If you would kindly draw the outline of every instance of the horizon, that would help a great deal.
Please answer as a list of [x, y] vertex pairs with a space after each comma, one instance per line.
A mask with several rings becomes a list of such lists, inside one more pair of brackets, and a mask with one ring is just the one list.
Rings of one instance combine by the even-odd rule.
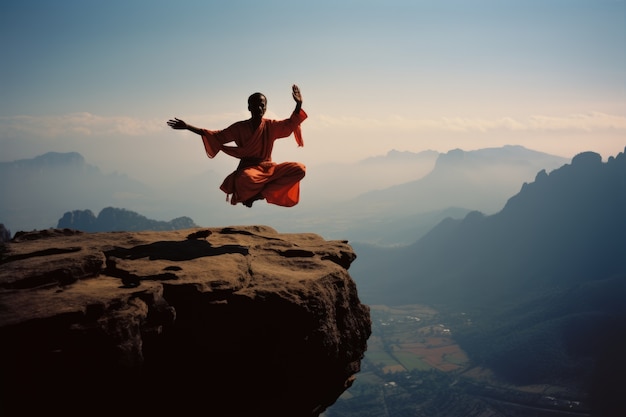
[[[97, 213], [109, 207], [129, 210], [153, 220], [168, 222], [182, 216], [191, 218], [199, 226], [222, 224], [270, 224], [282, 230], [295, 232], [313, 229], [323, 235], [344, 239], [347, 235], [394, 245], [416, 237], [408, 234], [399, 237], [363, 228], [360, 218], [382, 215], [388, 222], [413, 216], [418, 233], [425, 231], [424, 224], [434, 221], [442, 214], [451, 215], [450, 208], [456, 208], [456, 215], [462, 215], [460, 208], [480, 211], [488, 215], [499, 211], [510, 197], [517, 194], [524, 183], [533, 181], [541, 170], [551, 172], [569, 164], [571, 160], [516, 145], [507, 145], [497, 148], [485, 148], [473, 151], [452, 150], [445, 154], [428, 151], [417, 153], [390, 151], [384, 156], [364, 159], [354, 164], [333, 164], [311, 169], [304, 185], [302, 204], [285, 211], [273, 205], [261, 204], [253, 210], [228, 205], [217, 188], [223, 175], [212, 170], [172, 186], [165, 184], [155, 187], [123, 172], [107, 173], [79, 153], [52, 153], [52, 161], [69, 162], [68, 168], [79, 169], [68, 177], [67, 170], [44, 170], [46, 177], [41, 179], [41, 170], [47, 163], [20, 165], [30, 167], [23, 184], [15, 175], [18, 164], [2, 163], [8, 175], [4, 183], [6, 187], [13, 187], [14, 207], [3, 205], [5, 224], [13, 231], [54, 227], [67, 212], [87, 210]], [[420, 192], [407, 193], [407, 201], [391, 195], [402, 189], [411, 190], [421, 182], [424, 188]], [[13, 162], [51, 160], [45, 153], [32, 159], [18, 160]], [[332, 187], [338, 176], [342, 176], [342, 187]], [[76, 157], [80, 157], [85, 165], [75, 166]], [[459, 182], [464, 184], [462, 192], [457, 189]], [[432, 193], [439, 186], [441, 191]], [[69, 159], [64, 155], [76, 155]], [[451, 161], [456, 168], [451, 169]]]
[[299, 150], [292, 138], [277, 142], [274, 153], [275, 161], [298, 161], [310, 166], [339, 162], [351, 163], [397, 150], [417, 153], [429, 150], [444, 153], [457, 148], [465, 151], [514, 145], [570, 159], [586, 150], [601, 154], [603, 160], [624, 150], [626, 127], [626, 54], [622, 46], [626, 33], [626, 0], [477, 1], [470, 3], [454, 0], [437, 2], [415, 1], [321, 2], [289, 5], [275, 0], [261, 4], [243, 0], [229, 3], [182, 1], [173, 6], [163, 1], [93, 4], [72, 0], [50, 3], [37, 0], [8, 4], [0, 18], [0, 37], [6, 64], [0, 68], [0, 143], [3, 161], [33, 158], [47, 152], [77, 152], [106, 173], [121, 172], [146, 183], [169, 182], [211, 170], [223, 173], [233, 169], [237, 160], [221, 155], [209, 161], [198, 138], [190, 132], [172, 131], [165, 122], [174, 116], [206, 129], [220, 129], [249, 116], [245, 101], [250, 93], [261, 90], [268, 98], [267, 118], [287, 118], [294, 106], [290, 91], [293, 82], [300, 86], [309, 118], [302, 124], [305, 146]]

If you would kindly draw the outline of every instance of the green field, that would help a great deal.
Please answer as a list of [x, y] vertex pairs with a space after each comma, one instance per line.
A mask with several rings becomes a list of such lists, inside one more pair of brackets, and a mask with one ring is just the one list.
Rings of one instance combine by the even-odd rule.
[[422, 358], [410, 352], [401, 351], [394, 354], [394, 355], [399, 362], [409, 371], [415, 370], [424, 371], [432, 369], [432, 366], [422, 360]]

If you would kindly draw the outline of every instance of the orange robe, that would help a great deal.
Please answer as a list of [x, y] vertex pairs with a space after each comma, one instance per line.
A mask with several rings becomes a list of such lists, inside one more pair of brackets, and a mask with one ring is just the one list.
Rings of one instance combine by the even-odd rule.
[[[254, 132], [249, 121], [240, 121], [222, 130], [213, 131], [202, 129], [202, 140], [208, 157], [213, 158], [221, 151], [240, 160], [239, 166], [224, 181], [220, 187], [227, 195], [232, 205], [262, 196], [269, 203], [289, 207], [296, 205], [299, 200], [299, 182], [305, 175], [305, 165], [295, 162], [273, 163], [271, 157], [274, 141], [280, 138], [288, 137], [293, 133], [298, 146], [303, 146], [303, 142], [300, 125], [308, 116], [304, 111], [293, 112], [289, 119], [279, 120], [263, 119], [258, 127]], [[236, 146], [225, 145], [230, 142], [234, 142]]]

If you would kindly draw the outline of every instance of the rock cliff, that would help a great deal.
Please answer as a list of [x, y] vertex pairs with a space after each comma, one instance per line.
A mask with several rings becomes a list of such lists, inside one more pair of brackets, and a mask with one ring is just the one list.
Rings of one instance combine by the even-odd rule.
[[347, 270], [356, 256], [346, 241], [328, 241], [315, 234], [281, 234], [265, 225], [158, 232], [114, 232], [89, 234], [69, 229], [52, 229], [18, 234], [0, 250], [0, 415], [102, 415], [106, 414], [246, 416], [266, 415], [295, 417], [320, 415], [349, 387], [358, 373], [371, 329], [369, 308], [360, 302], [355, 285]]

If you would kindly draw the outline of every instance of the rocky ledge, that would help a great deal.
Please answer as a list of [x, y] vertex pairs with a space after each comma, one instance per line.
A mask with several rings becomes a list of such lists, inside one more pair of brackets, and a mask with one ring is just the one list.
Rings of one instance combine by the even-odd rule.
[[328, 241], [315, 234], [282, 234], [264, 225], [157, 232], [131, 232], [85, 233], [68, 229], [52, 229], [18, 234], [0, 250], [0, 415], [102, 415], [106, 414], [251, 416], [264, 415], [297, 417], [321, 415], [351, 384], [359, 370], [371, 329], [369, 308], [360, 302], [355, 284], [347, 271], [356, 255], [346, 241]]

